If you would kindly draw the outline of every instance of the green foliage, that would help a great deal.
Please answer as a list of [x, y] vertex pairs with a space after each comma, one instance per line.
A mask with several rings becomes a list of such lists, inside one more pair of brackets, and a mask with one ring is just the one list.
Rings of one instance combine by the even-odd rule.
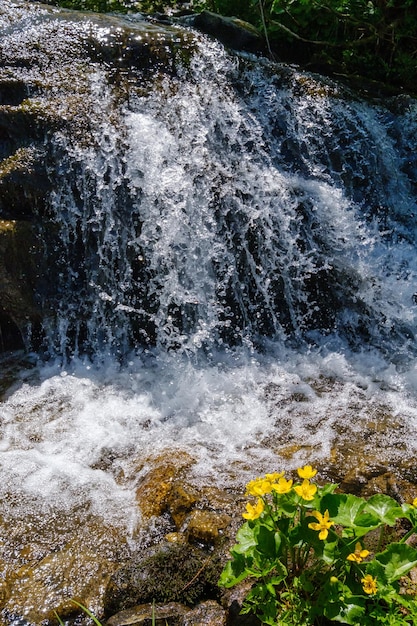
[[284, 55], [290, 44], [301, 62], [307, 62], [314, 67], [326, 66], [337, 73], [358, 74], [397, 85], [404, 84], [412, 86], [417, 78], [417, 3], [410, 0], [251, 0], [263, 10], [266, 34], [274, 47]]
[[[248, 483], [247, 494], [256, 498], [255, 503], [248, 502], [244, 516], [246, 520], [236, 535], [237, 543], [231, 550], [231, 560], [226, 564], [219, 581], [220, 586], [232, 587], [247, 579], [252, 581], [252, 587], [244, 602], [242, 612], [256, 614], [264, 624], [272, 626], [310, 626], [328, 620], [354, 626], [372, 626], [379, 624], [394, 626], [416, 625], [417, 610], [416, 591], [408, 575], [411, 569], [417, 565], [417, 550], [405, 541], [417, 531], [417, 498], [410, 504], [400, 505], [389, 496], [377, 494], [367, 500], [350, 494], [337, 493], [337, 485], [331, 483], [321, 486], [312, 481], [316, 473], [309, 465], [297, 471], [302, 481], [295, 484], [281, 474], [269, 474]], [[397, 542], [388, 542], [385, 534], [401, 520], [410, 528]]]

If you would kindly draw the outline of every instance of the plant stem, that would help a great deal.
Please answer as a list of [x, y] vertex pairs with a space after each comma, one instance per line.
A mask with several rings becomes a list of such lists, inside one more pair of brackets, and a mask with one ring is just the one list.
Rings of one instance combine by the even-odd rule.
[[262, 24], [264, 32], [266, 42], [268, 50], [268, 52], [272, 60], [275, 60], [275, 57], [273, 53], [271, 48], [267, 29], [264, 10], [263, 1], [264, 0], [259, 0], [259, 6], [261, 17]]

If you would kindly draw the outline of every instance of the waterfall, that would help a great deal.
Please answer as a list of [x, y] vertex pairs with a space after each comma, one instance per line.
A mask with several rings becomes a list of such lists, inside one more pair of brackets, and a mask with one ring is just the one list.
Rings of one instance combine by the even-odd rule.
[[[357, 350], [366, 344], [401, 362], [415, 355], [415, 184], [416, 101], [399, 97], [379, 103], [362, 101], [332, 82], [246, 55], [229, 54], [219, 43], [198, 37], [179, 60], [177, 48], [167, 47], [168, 60], [152, 74], [138, 64], [122, 71], [97, 63], [82, 68], [77, 91], [82, 95], [76, 129], [60, 129], [48, 135], [48, 176], [51, 188], [39, 220], [39, 236], [45, 247], [37, 294], [43, 309], [44, 352], [48, 357], [110, 354], [123, 359], [130, 351], [154, 348], [194, 355], [245, 344], [258, 351], [271, 342], [302, 346], [344, 345]], [[109, 34], [97, 25], [94, 35], [98, 41]]]

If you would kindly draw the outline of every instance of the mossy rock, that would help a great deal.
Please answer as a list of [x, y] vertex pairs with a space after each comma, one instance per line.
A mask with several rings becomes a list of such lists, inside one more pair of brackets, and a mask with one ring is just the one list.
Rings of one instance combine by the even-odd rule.
[[220, 594], [217, 584], [223, 565], [215, 554], [210, 554], [192, 546], [167, 542], [154, 547], [128, 565], [119, 569], [111, 578], [104, 596], [104, 606], [106, 615], [110, 616], [137, 605], [155, 601], [161, 603], [178, 602], [192, 607], [202, 599], [218, 599]]
[[236, 50], [243, 50], [253, 52], [257, 52], [264, 51], [265, 46], [263, 37], [253, 25], [240, 19], [233, 17], [226, 17], [203, 9], [201, 13], [177, 20], [181, 23], [190, 25], [204, 33], [216, 38], [227, 47]]

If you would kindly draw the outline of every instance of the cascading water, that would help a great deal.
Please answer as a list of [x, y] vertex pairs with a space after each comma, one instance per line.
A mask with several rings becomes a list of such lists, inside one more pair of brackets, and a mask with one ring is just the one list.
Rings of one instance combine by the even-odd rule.
[[[49, 355], [107, 352], [122, 356], [139, 345], [195, 355], [198, 351], [239, 344], [261, 346], [265, 338], [282, 342], [327, 343], [317, 335], [332, 335], [357, 348], [362, 342], [405, 358], [414, 352], [415, 310], [412, 260], [414, 256], [415, 165], [411, 161], [409, 125], [415, 124], [415, 103], [411, 100], [401, 115], [361, 102], [350, 101], [334, 86], [321, 87], [296, 71], [284, 73], [252, 59], [231, 57], [216, 43], [200, 42], [188, 65], [147, 88], [129, 84], [128, 101], [119, 102], [98, 71], [90, 76], [89, 138], [58, 135], [52, 138], [59, 170], [50, 174], [60, 182], [50, 197], [52, 240], [48, 242], [49, 221], [42, 222], [51, 293], [42, 294], [53, 314], [44, 322]], [[56, 272], [51, 280], [51, 258]]]
[[[23, 373], [1, 406], [2, 497], [12, 499], [9, 516], [22, 506], [63, 511], [86, 505], [98, 514], [128, 521], [136, 515], [131, 484], [135, 460], [164, 449], [190, 449], [197, 460], [195, 475], [226, 485], [235, 485], [260, 472], [315, 459], [330, 459], [334, 440], [343, 432], [359, 438], [368, 419], [377, 420], [382, 405], [387, 415], [407, 423], [407, 434], [393, 430], [385, 434], [384, 445], [401, 455], [412, 455], [417, 416], [416, 337], [416, 276], [417, 102], [405, 95], [379, 102], [362, 100], [330, 81], [247, 55], [229, 53], [218, 43], [197, 35], [185, 46], [183, 29], [173, 28], [163, 56], [152, 65], [127, 56], [132, 41], [141, 42], [140, 22], [132, 18], [117, 22], [133, 30], [125, 46], [121, 30], [110, 31], [96, 18], [70, 25], [56, 13], [25, 7], [13, 28], [12, 14], [20, 4], [11, 2], [2, 41], [2, 64], [12, 66], [18, 45], [21, 59], [36, 42], [39, 55], [32, 64], [16, 63], [19, 76], [30, 71], [32, 85], [49, 76], [41, 54], [58, 31], [60, 71], [74, 71], [75, 123], [58, 98], [57, 111], [70, 125], [49, 130], [44, 140], [49, 190], [35, 217], [43, 253], [36, 287], [42, 320], [41, 363], [34, 371]], [[89, 61], [89, 46], [122, 49], [120, 60]]]

